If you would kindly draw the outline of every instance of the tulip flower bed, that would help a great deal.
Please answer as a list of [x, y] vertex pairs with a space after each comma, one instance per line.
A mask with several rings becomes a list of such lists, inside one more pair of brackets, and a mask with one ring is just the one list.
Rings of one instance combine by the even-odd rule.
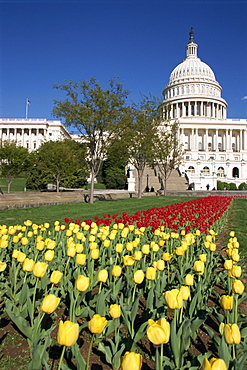
[[[223, 228], [232, 198], [214, 196], [165, 207], [141, 211], [132, 216], [125, 213], [121, 215], [106, 215], [101, 219], [96, 216], [94, 220], [74, 221], [66, 219], [64, 224], [56, 222], [52, 227], [48, 224], [38, 225], [28, 220], [22, 225], [0, 226], [0, 283], [2, 311], [20, 331], [27, 342], [30, 353], [30, 362], [27, 368], [31, 370], [52, 369], [71, 369], [90, 370], [90, 354], [96, 351], [101, 357], [102, 365], [115, 370], [140, 370], [143, 364], [150, 370], [195, 369], [244, 370], [247, 357], [246, 348], [247, 327], [246, 316], [239, 314], [239, 306], [246, 297], [242, 276], [242, 272], [238, 241], [232, 231], [224, 257], [216, 251], [217, 235]], [[212, 354], [205, 346], [205, 351], [196, 351], [202, 330], [212, 337]], [[205, 322], [213, 317], [217, 328], [214, 332]], [[59, 345], [59, 355], [56, 362], [52, 356], [52, 350]], [[215, 287], [219, 286], [223, 293], [219, 294]]]

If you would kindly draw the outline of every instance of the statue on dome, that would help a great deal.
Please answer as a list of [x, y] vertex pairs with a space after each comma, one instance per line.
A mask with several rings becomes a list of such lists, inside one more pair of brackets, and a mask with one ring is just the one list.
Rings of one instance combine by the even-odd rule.
[[191, 28], [189, 33], [190, 37], [189, 41], [192, 42], [194, 42], [194, 31], [192, 27]]

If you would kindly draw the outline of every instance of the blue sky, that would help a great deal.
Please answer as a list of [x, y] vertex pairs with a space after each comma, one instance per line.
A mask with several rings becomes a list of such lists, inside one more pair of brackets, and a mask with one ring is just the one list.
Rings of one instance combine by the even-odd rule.
[[27, 97], [31, 102], [29, 109], [29, 118], [43, 118], [52, 119], [53, 99], [64, 99], [63, 93], [53, 88], [53, 84], [62, 84], [66, 80], [87, 80], [94, 75], [104, 88], [110, 79], [117, 75], [123, 83], [125, 88], [131, 90], [130, 99], [136, 102], [140, 99], [140, 93], [147, 94], [151, 93], [161, 98], [162, 91], [167, 83], [171, 72], [185, 57], [185, 47], [188, 41], [190, 27], [194, 27], [194, 40], [199, 45], [198, 56], [213, 69], [217, 80], [223, 88], [222, 96], [228, 103], [228, 118], [247, 118], [247, 1], [229, 0], [196, 0], [192, 1], [182, 0], [71, 0], [64, 1], [60, 0], [0, 0], [0, 118], [25, 118], [25, 107]]

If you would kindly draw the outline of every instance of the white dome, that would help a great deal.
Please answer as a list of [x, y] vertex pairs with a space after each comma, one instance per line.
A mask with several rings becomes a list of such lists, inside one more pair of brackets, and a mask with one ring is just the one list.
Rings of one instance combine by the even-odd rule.
[[180, 80], [189, 79], [204, 81], [206, 80], [214, 82], [216, 82], [215, 76], [213, 71], [212, 70], [207, 64], [203, 62], [198, 57], [195, 57], [191, 58], [187, 58], [174, 69], [171, 74], [169, 80], [169, 84], [172, 84], [180, 82]]

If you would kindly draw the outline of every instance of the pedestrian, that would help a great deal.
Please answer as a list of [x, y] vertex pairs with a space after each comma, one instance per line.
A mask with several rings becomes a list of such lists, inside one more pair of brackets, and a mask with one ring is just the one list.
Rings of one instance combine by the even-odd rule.
[[3, 196], [4, 194], [1, 188], [0, 187], [0, 192]]
[[210, 186], [208, 183], [206, 186], [207, 191], [208, 189], [209, 191]]

